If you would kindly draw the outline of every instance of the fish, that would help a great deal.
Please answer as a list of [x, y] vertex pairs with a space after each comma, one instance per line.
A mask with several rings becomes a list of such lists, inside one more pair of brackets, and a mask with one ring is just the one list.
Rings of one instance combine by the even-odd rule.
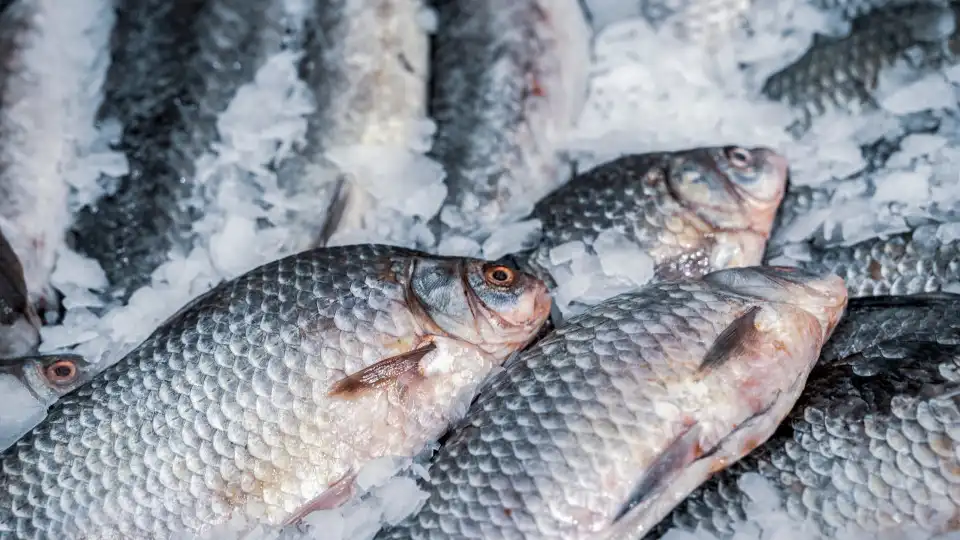
[[717, 271], [699, 279], [665, 282], [614, 297], [573, 318], [507, 364], [485, 384], [475, 402], [429, 464], [422, 486], [428, 494], [422, 510], [393, 527], [381, 531], [376, 539], [507, 538], [619, 539], [636, 537], [652, 527], [700, 483], [763, 443], [793, 406], [824, 343], [843, 314], [847, 293], [839, 277], [782, 267], [749, 267]]
[[960, 285], [960, 241], [953, 239], [942, 240], [938, 233], [940, 224], [926, 224], [908, 232], [877, 237], [850, 245], [821, 246], [814, 242], [807, 242], [795, 246], [789, 257], [777, 259], [814, 272], [829, 271], [845, 278], [851, 297], [885, 295], [897, 295], [940, 291], [947, 287]]
[[30, 300], [22, 264], [4, 234], [0, 231], [0, 358], [16, 357], [36, 351], [41, 340], [40, 329], [42, 322], [34, 306]]
[[283, 50], [285, 35], [283, 2], [246, 2], [238, 0], [120, 0], [116, 6], [116, 21], [111, 39], [111, 60], [104, 85], [104, 101], [98, 112], [98, 123], [117, 122], [123, 130], [115, 148], [126, 156], [130, 171], [122, 177], [109, 179], [112, 188], [103, 197], [78, 210], [68, 236], [71, 247], [81, 255], [98, 261], [110, 283], [106, 295], [111, 304], [125, 301], [138, 289], [150, 283], [152, 272], [169, 259], [171, 251], [186, 256], [195, 244], [194, 225], [205, 211], [205, 186], [196, 178], [197, 162], [218, 140], [216, 121], [241, 86], [253, 80], [257, 68], [271, 55]]
[[54, 353], [50, 354], [0, 359], [0, 384], [4, 397], [4, 409], [0, 416], [0, 451], [8, 448], [38, 424], [46, 415], [47, 408], [62, 397], [90, 380], [98, 371], [97, 366], [87, 361], [83, 356], [70, 353]]
[[[777, 537], [777, 527], [786, 527], [808, 539], [842, 538], [844, 534], [888, 538], [931, 538], [936, 534], [955, 531], [960, 508], [955, 494], [960, 484], [953, 472], [960, 466], [955, 450], [960, 444], [956, 435], [960, 426], [957, 374], [960, 370], [960, 344], [957, 331], [960, 296], [943, 292], [938, 295], [953, 308], [947, 315], [954, 329], [949, 335], [896, 337], [846, 348], [845, 354], [821, 360], [810, 376], [805, 391], [775, 435], [750, 455], [710, 479], [678, 506], [647, 539], [661, 538], [669, 529], [698, 530], [718, 538], [731, 538], [735, 531], [763, 531], [765, 537]], [[886, 311], [891, 319], [900, 314], [911, 296], [870, 297], [873, 311]], [[751, 501], [750, 482], [765, 481], [763, 501]], [[858, 321], [854, 305], [861, 299], [853, 299], [842, 324], [856, 326]], [[920, 307], [928, 303], [928, 295], [918, 295]], [[765, 518], [775, 511], [780, 523]], [[835, 334], [830, 341], [843, 340], [844, 336]]]
[[513, 259], [552, 286], [556, 284], [556, 265], [551, 258], [551, 251], [567, 243], [578, 241], [593, 247], [601, 234], [610, 231], [620, 234], [653, 259], [655, 279], [674, 279], [698, 277], [729, 266], [752, 266], [760, 263], [777, 209], [784, 194], [788, 171], [787, 159], [770, 149], [727, 146], [623, 156], [583, 173], [538, 202], [528, 218], [541, 221], [541, 234], [534, 248], [515, 254]]
[[[301, 150], [280, 162], [277, 173], [280, 186], [290, 194], [319, 201], [308, 205], [298, 217], [307, 229], [304, 247], [325, 246], [332, 237], [346, 231], [375, 227], [379, 216], [390, 209], [376, 207], [376, 188], [364, 177], [372, 154], [382, 159], [398, 150], [418, 150], [427, 112], [429, 63], [428, 36], [422, 0], [338, 0], [333, 2], [310, 2], [302, 42], [303, 53], [298, 64], [299, 76], [313, 95], [315, 110], [307, 116], [306, 141]], [[359, 148], [368, 151], [358, 155], [352, 151]], [[387, 220], [392, 223], [397, 219], [391, 214]], [[316, 206], [327, 209], [317, 213]]]
[[586, 102], [591, 34], [582, 9], [576, 0], [434, 0], [431, 5], [437, 14], [437, 29], [431, 40], [429, 114], [437, 126], [429, 156], [443, 166], [448, 190], [441, 211], [429, 222], [436, 238], [464, 237], [481, 240], [500, 224], [530, 212], [529, 201], [537, 200], [569, 178], [573, 164], [560, 147], [566, 132], [573, 126]]
[[960, 15], [960, 4], [953, 3], [948, 7], [934, 3], [914, 2], [873, 11], [853, 19], [848, 34], [839, 38], [816, 34], [809, 48], [799, 59], [767, 78], [762, 87], [762, 93], [770, 99], [788, 104], [799, 113], [798, 121], [790, 130], [796, 135], [803, 134], [813, 120], [832, 110], [839, 110], [853, 113], [878, 107], [873, 95], [881, 75], [898, 61], [906, 62], [916, 74], [931, 73], [946, 66], [955, 64], [960, 48], [957, 20]]
[[[132, 352], [50, 407], [47, 418], [0, 456], [0, 532], [25, 539], [56, 538], [179, 537], [219, 525], [237, 515], [268, 526], [294, 522], [313, 509], [337, 507], [352, 497], [353, 477], [364, 464], [383, 456], [412, 456], [441, 435], [448, 422], [463, 412], [480, 380], [533, 337], [548, 316], [551, 302], [544, 283], [519, 270], [482, 260], [444, 257], [387, 245], [354, 245], [314, 249], [279, 259], [219, 285], [185, 305]], [[89, 486], [100, 486], [91, 498]]]
[[[58, 39], [68, 39], [59, 33], [64, 11], [61, 5], [51, 1], [16, 0], [4, 3], [0, 12], [0, 230], [22, 266], [29, 304], [42, 315], [48, 312], [54, 316], [59, 309], [59, 298], [51, 282], [57, 252], [64, 244], [70, 217], [67, 200], [69, 189], [60, 170], [72, 167], [73, 152], [69, 138], [70, 100], [63, 94], [75, 83], [72, 71], [61, 64], [54, 43]], [[93, 2], [89, 9], [97, 10]]]

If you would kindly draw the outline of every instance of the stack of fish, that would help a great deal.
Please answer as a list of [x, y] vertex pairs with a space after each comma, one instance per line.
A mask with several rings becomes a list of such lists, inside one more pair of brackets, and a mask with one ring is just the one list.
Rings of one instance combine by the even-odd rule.
[[[803, 244], [804, 255], [785, 267], [778, 258], [797, 251], [777, 231], [834, 196], [828, 191], [788, 186], [789, 163], [777, 150], [736, 144], [627, 155], [578, 174], [561, 141], [576, 122], [586, 96], [591, 38], [586, 16], [577, 0], [354, 0], [315, 3], [304, 0], [124, 0], [87, 6], [111, 13], [101, 47], [110, 49], [96, 124], [121, 126], [112, 144], [129, 166], [99, 179], [107, 194], [90, 201], [63, 177], [80, 159], [74, 134], [78, 100], [62, 89], [85, 86], [60, 69], [42, 69], [30, 56], [49, 44], [66, 18], [51, 0], [12, 0], [0, 3], [0, 223], [0, 383], [19, 409], [0, 412], [0, 534], [5, 538], [176, 538], [203, 533], [241, 517], [251, 524], [298, 527], [311, 512], [338, 508], [362, 498], [361, 469], [382, 457], [429, 455], [423, 508], [377, 533], [384, 539], [655, 539], [674, 527], [728, 537], [744, 527], [771, 528], [753, 513], [745, 476], [764, 477], [782, 497], [770, 502], [809, 528], [810, 538], [833, 538], [841, 531], [910, 531], [923, 537], [955, 530], [960, 522], [960, 296], [942, 290], [960, 279], [957, 243], [941, 243], [928, 222], [899, 236], [836, 247], [824, 233]], [[125, 304], [171, 256], [185, 256], [200, 244], [219, 197], [261, 173], [275, 176], [274, 188], [306, 203], [286, 210], [302, 231], [283, 256], [228, 279], [188, 302], [115, 364], [102, 367], [71, 351], [40, 355], [41, 328], [66, 308], [51, 281], [58, 254], [71, 249], [100, 263], [108, 283], [97, 304], [103, 309]], [[878, 70], [918, 43], [926, 53], [920, 69], [940, 69], [956, 51], [956, 3], [835, 5], [851, 21], [846, 38], [817, 38], [808, 54], [768, 80], [763, 92], [797, 107], [800, 132], [829, 104], [868, 106]], [[278, 57], [295, 59], [295, 77], [313, 99], [298, 145], [273, 148], [261, 172], [205, 176], [201, 164], [226, 145], [219, 122], [238, 94]], [[389, 213], [342, 158], [344, 148], [415, 148], [424, 115], [436, 125], [426, 156], [443, 167], [447, 191], [438, 211], [403, 223], [419, 230], [407, 247], [373, 243], [333, 246], [335, 236], [377, 226]], [[615, 241], [631, 248], [632, 279], [586, 296], [565, 293], [600, 276], [560, 255], [569, 250], [600, 253]], [[531, 220], [540, 228], [503, 259], [442, 255], [455, 247], [477, 248], [508, 223]], [[23, 158], [46, 140], [55, 140], [39, 164]], [[822, 65], [849, 56], [850, 74]], [[275, 205], [276, 193], [261, 193], [257, 206]]]

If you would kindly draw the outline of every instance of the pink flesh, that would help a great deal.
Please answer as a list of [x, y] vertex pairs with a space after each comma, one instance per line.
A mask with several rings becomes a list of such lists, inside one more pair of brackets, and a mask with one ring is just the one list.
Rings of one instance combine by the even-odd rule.
[[342, 505], [352, 498], [354, 494], [354, 481], [357, 475], [348, 473], [340, 479], [332, 484], [322, 493], [317, 497], [308, 502], [295, 511], [283, 524], [284, 527], [298, 522], [312, 512], [318, 510], [326, 510], [336, 508]]

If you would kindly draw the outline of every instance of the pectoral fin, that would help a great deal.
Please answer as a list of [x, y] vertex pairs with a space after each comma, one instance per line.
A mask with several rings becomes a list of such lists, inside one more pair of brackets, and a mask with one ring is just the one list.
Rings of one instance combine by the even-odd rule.
[[416, 372], [423, 357], [430, 352], [436, 350], [436, 345], [431, 342], [420, 348], [398, 355], [384, 359], [340, 380], [333, 385], [328, 393], [329, 396], [350, 399], [357, 397], [366, 391], [386, 386], [395, 382], [403, 375]]
[[339, 507], [351, 499], [355, 495], [354, 482], [356, 475], [349, 472], [339, 480], [330, 485], [325, 491], [293, 512], [282, 525], [284, 527], [297, 523], [314, 511], [331, 509]]
[[756, 315], [762, 308], [758, 306], [753, 306], [737, 318], [721, 332], [705, 355], [699, 367], [701, 373], [709, 371], [724, 364], [729, 359], [738, 357], [744, 350], [744, 343], [757, 341], [751, 337], [758, 332], [756, 325]]

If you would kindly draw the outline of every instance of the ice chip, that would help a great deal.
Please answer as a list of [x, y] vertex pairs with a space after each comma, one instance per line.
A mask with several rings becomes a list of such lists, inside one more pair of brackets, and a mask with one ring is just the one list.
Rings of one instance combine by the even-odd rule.
[[493, 232], [485, 241], [483, 245], [483, 256], [488, 259], [495, 260], [511, 253], [516, 253], [535, 246], [539, 235], [542, 229], [542, 223], [536, 219], [518, 222], [502, 227]]

